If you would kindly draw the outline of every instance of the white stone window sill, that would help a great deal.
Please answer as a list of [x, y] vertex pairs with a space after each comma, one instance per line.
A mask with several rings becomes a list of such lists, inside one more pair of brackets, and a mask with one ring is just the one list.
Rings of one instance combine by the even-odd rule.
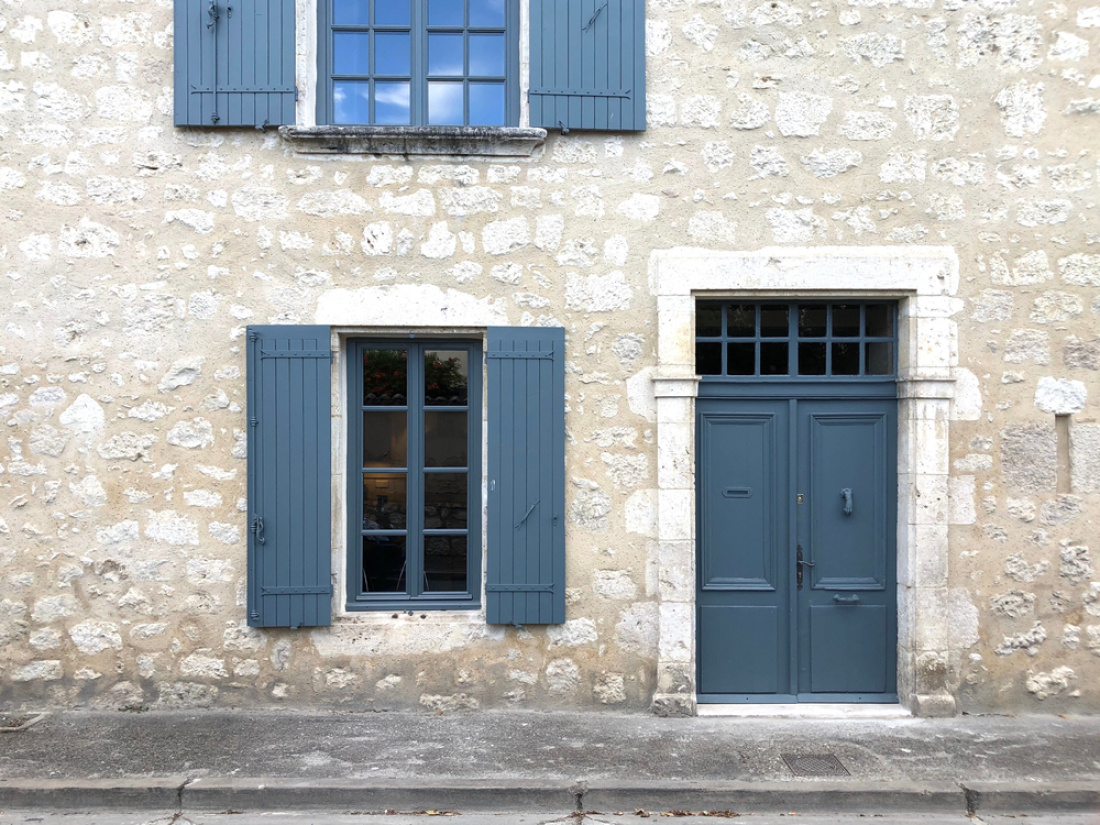
[[545, 129], [517, 127], [439, 126], [383, 126], [361, 125], [350, 126], [324, 125], [320, 126], [282, 126], [279, 130], [281, 137], [298, 153], [317, 154], [432, 155], [498, 157], [502, 156], [523, 157], [529, 156], [544, 143], [547, 133]]

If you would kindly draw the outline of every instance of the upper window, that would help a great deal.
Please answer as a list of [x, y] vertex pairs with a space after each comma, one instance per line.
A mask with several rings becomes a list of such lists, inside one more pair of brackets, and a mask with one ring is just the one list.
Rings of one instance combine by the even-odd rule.
[[355, 341], [350, 348], [349, 396], [353, 402], [349, 417], [349, 506], [350, 524], [348, 595], [350, 609], [409, 607], [476, 607], [480, 597], [481, 412], [481, 348], [477, 342]]
[[696, 372], [702, 376], [722, 376], [734, 378], [842, 378], [893, 379], [897, 372], [896, 305], [891, 303], [838, 302], [834, 303], [813, 302], [729, 303], [707, 301], [696, 304]]
[[319, 122], [336, 124], [504, 126], [518, 123], [518, 0], [322, 0], [320, 65], [324, 88], [319, 103]]

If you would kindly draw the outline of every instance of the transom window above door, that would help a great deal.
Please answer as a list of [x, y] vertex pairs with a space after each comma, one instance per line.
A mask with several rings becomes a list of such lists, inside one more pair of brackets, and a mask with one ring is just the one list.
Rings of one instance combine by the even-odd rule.
[[696, 306], [696, 373], [703, 377], [744, 378], [802, 378], [819, 380], [823, 378], [893, 380], [897, 373], [897, 305], [884, 302], [737, 302], [699, 301]]
[[518, 123], [518, 0], [321, 0], [321, 68], [326, 87], [319, 113], [322, 122], [335, 124], [504, 126]]

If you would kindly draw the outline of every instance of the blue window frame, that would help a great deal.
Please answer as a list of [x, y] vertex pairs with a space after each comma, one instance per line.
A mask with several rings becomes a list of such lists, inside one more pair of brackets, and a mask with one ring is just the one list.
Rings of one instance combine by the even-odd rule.
[[518, 0], [320, 0], [319, 51], [323, 93], [319, 96], [318, 122], [335, 124], [516, 126], [519, 117]]
[[480, 342], [426, 339], [397, 341], [355, 340], [349, 344], [349, 496], [348, 609], [359, 610], [405, 608], [430, 609], [479, 607], [481, 586], [481, 388], [482, 354]]

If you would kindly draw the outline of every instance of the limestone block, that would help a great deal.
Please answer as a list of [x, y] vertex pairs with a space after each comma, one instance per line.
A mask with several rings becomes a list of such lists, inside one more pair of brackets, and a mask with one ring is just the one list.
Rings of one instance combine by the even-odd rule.
[[659, 631], [657, 604], [650, 602], [639, 602], [627, 607], [618, 614], [614, 635], [616, 644], [623, 650], [644, 658], [653, 658], [657, 652]]
[[96, 654], [110, 649], [118, 650], [122, 648], [122, 640], [117, 625], [112, 623], [92, 620], [87, 620], [70, 628], [68, 632], [70, 637], [77, 648], [83, 653], [90, 655]]
[[798, 137], [817, 136], [820, 132], [820, 128], [827, 120], [832, 110], [833, 102], [831, 98], [825, 96], [802, 92], [782, 92], [779, 97], [775, 112], [776, 125], [782, 135]]
[[559, 647], [578, 647], [596, 642], [598, 637], [594, 621], [588, 617], [567, 620], [564, 624], [547, 626], [546, 633], [550, 648]]
[[40, 660], [17, 668], [13, 671], [10, 678], [15, 682], [46, 681], [53, 681], [60, 680], [63, 676], [63, 670], [60, 660]]
[[1034, 400], [1035, 405], [1041, 410], [1058, 415], [1067, 415], [1080, 412], [1084, 410], [1087, 398], [1087, 389], [1084, 383], [1080, 381], [1047, 377], [1039, 378]]
[[1082, 424], [1074, 423], [1070, 430], [1072, 487], [1075, 492], [1100, 492], [1100, 424]]
[[1010, 488], [1020, 492], [1033, 493], [1053, 491], [1056, 485], [1057, 470], [1056, 441], [1053, 425], [1035, 424], [1011, 426], [1001, 431], [1001, 466], [1004, 483]]

